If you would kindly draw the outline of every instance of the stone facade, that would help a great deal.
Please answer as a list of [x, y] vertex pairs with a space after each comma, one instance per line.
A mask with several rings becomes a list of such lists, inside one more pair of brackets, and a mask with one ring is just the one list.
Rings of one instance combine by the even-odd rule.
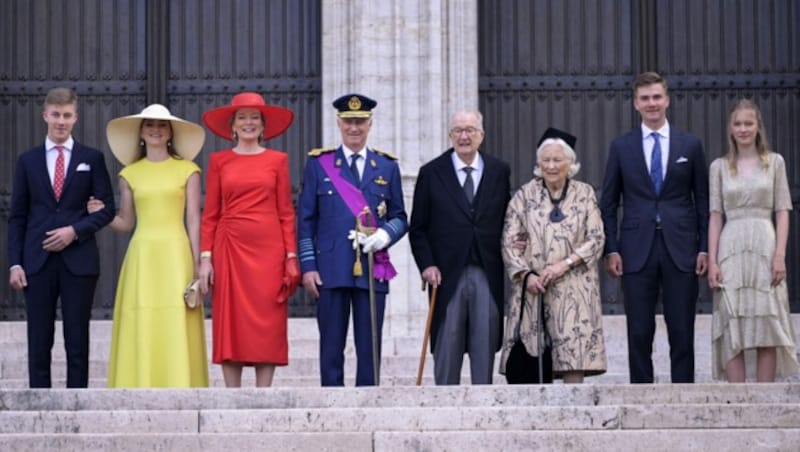
[[[419, 167], [449, 147], [447, 132], [449, 116], [459, 109], [478, 109], [478, 67], [477, 4], [475, 0], [433, 0], [424, 2], [351, 0], [323, 0], [322, 63], [323, 82], [322, 91], [323, 104], [329, 106], [333, 99], [350, 92], [361, 93], [378, 100], [368, 145], [387, 150], [399, 155], [407, 210], [410, 218], [413, 189]], [[415, 328], [408, 323], [427, 311], [424, 294], [420, 291], [421, 281], [406, 238], [391, 248], [392, 259], [399, 273], [391, 284], [384, 329], [389, 334], [401, 334]], [[333, 107], [323, 110], [323, 142], [331, 146], [341, 142]]]

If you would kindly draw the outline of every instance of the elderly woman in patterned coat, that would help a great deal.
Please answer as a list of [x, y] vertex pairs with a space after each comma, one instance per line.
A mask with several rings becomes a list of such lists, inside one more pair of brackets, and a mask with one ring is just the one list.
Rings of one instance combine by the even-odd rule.
[[[544, 329], [552, 342], [553, 375], [567, 383], [582, 383], [584, 376], [603, 374], [606, 370], [606, 357], [603, 335], [599, 280], [597, 262], [602, 254], [605, 239], [603, 225], [594, 190], [590, 185], [573, 179], [579, 169], [574, 148], [576, 137], [551, 127], [538, 142], [536, 176], [517, 191], [507, 208], [503, 238], [503, 257], [513, 290], [508, 312], [499, 372], [504, 373], [508, 355], [519, 337], [530, 355], [538, 355], [539, 346], [536, 331], [539, 294], [544, 294]], [[522, 290], [527, 290], [525, 306], [521, 306]], [[535, 272], [528, 278], [527, 287], [521, 287], [528, 272]]]

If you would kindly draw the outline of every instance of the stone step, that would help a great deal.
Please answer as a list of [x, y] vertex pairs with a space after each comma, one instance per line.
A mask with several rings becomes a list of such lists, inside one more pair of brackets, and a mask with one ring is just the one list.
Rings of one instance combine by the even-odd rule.
[[389, 416], [385, 408], [331, 408], [207, 410], [25, 411], [0, 411], [0, 434], [27, 433], [176, 433], [302, 433], [395, 431], [546, 430], [603, 430], [676, 429], [797, 428], [800, 423], [800, 404], [657, 404], [645, 405], [489, 407], [392, 407]]
[[[406, 407], [434, 408], [453, 407], [503, 407], [624, 406], [687, 405], [794, 405], [800, 408], [800, 383], [738, 384], [716, 383], [683, 384], [617, 385], [613, 384], [553, 385], [488, 385], [462, 386], [306, 388], [170, 389], [7, 389], [0, 391], [0, 412], [85, 411], [140, 410], [146, 411], [173, 410], [203, 411], [208, 410], [250, 410], [332, 408], [373, 408], [392, 409]], [[790, 411], [791, 419], [799, 420], [797, 411]]]
[[182, 390], [114, 390], [104, 389], [0, 390], [0, 450], [118, 450], [123, 451], [146, 450], [194, 451], [199, 450], [331, 450], [335, 451], [506, 450], [746, 450], [795, 451], [800, 437], [800, 383], [738, 384], [715, 383], [687, 385], [577, 385], [507, 386], [498, 385], [437, 387], [210, 389]]
[[[417, 375], [419, 364], [419, 357], [405, 356], [381, 356], [381, 376], [400, 376]], [[289, 365], [276, 368], [276, 374], [287, 377], [308, 376], [319, 376], [319, 360], [317, 356], [305, 358], [290, 357]], [[10, 379], [27, 378], [27, 361], [23, 359], [16, 359], [0, 358], [0, 379]], [[628, 368], [628, 354], [614, 353], [607, 356], [607, 370], [612, 373], [626, 373]], [[90, 377], [103, 377], [107, 375], [108, 367], [108, 361], [95, 359], [90, 361], [89, 368]], [[711, 358], [709, 353], [695, 353], [696, 370], [700, 373], [711, 371]], [[654, 370], [659, 373], [669, 373], [669, 358], [660, 354], [654, 354]], [[66, 376], [66, 360], [53, 360], [51, 367], [51, 373], [54, 378], [61, 378]], [[356, 370], [357, 360], [353, 354], [348, 354], [345, 359], [344, 370], [346, 375], [354, 374]], [[433, 375], [434, 362], [432, 357], [427, 355], [423, 375]], [[462, 367], [462, 378], [470, 375], [469, 356], [465, 355]], [[209, 367], [210, 376], [217, 374], [221, 375], [221, 367], [210, 362]], [[495, 361], [495, 374], [497, 374], [500, 356], [498, 352]]]
[[800, 434], [800, 429], [726, 429], [704, 430], [689, 429], [685, 430], [630, 430], [578, 432], [570, 431], [482, 431], [460, 432], [375, 432], [371, 451], [379, 452], [388, 451], [402, 452], [452, 450], [468, 450], [472, 452], [517, 451], [550, 451], [573, 452], [613, 450], [659, 452], [711, 450], [716, 451], [745, 451], [796, 452]]
[[678, 431], [671, 430], [561, 431], [482, 431], [460, 432], [447, 431], [405, 432], [387, 432], [381, 431], [365, 433], [342, 432], [330, 433], [180, 434], [155, 434], [149, 435], [127, 434], [92, 434], [50, 435], [22, 434], [0, 436], [0, 450], [29, 451], [56, 450], [104, 451], [113, 450], [123, 452], [145, 450], [157, 450], [179, 452], [249, 450], [272, 452], [296, 451], [367, 452], [406, 452], [452, 450], [466, 450], [478, 452], [515, 451], [553, 451], [580, 452], [588, 450], [613, 450], [665, 452], [697, 450], [795, 452], [800, 441], [800, 429], [731, 429], [699, 430], [691, 429]]
[[731, 429], [699, 430], [692, 429], [677, 431], [671, 430], [561, 431], [484, 431], [456, 432], [448, 431], [355, 433], [351, 432], [317, 433], [193, 434], [180, 435], [170, 434], [139, 435], [135, 434], [95, 434], [49, 435], [21, 434], [0, 436], [0, 450], [28, 451], [55, 450], [105, 451], [112, 450], [123, 452], [145, 450], [158, 450], [178, 452], [250, 450], [269, 452], [301, 451], [360, 452], [386, 452], [464, 450], [479, 452], [514, 451], [553, 451], [580, 452], [588, 450], [613, 450], [665, 452], [698, 450], [796, 452], [800, 437], [800, 429]]
[[[384, 356], [399, 356], [419, 358], [422, 347], [422, 338], [403, 337], [383, 338], [382, 349]], [[302, 358], [319, 358], [319, 339], [305, 339], [289, 338], [289, 349], [290, 363], [293, 359]], [[27, 341], [14, 341], [0, 344], [4, 352], [1, 359], [8, 360], [27, 360]], [[98, 360], [107, 361], [109, 357], [111, 344], [109, 339], [97, 339], [93, 337], [90, 343], [90, 360]], [[627, 340], [624, 335], [618, 335], [605, 337], [607, 355], [622, 354], [627, 356]], [[66, 357], [63, 341], [56, 341], [52, 350], [52, 359], [63, 361]], [[711, 346], [709, 341], [697, 340], [695, 348], [696, 353], [710, 353]], [[345, 355], [349, 357], [355, 357], [355, 346], [350, 335], [345, 348]], [[668, 347], [654, 347], [654, 354], [668, 355]], [[208, 356], [212, 356], [212, 339], [209, 333], [206, 341]]]
[[0, 450], [20, 452], [62, 451], [100, 452], [115, 451], [119, 452], [158, 451], [183, 452], [212, 451], [228, 452], [232, 450], [274, 452], [297, 451], [362, 452], [373, 452], [374, 435], [370, 433], [336, 432], [332, 433], [208, 434], [70, 434], [20, 434], [0, 435]]
[[[407, 322], [409, 327], [399, 331], [390, 325], [391, 319], [387, 317], [384, 329], [384, 338], [405, 338], [417, 340], [417, 348], [421, 345], [426, 319], [422, 317], [411, 317]], [[318, 340], [319, 336], [315, 318], [290, 318], [288, 322], [288, 334], [291, 339], [309, 339]], [[22, 321], [5, 321], [0, 323], [0, 344], [11, 342], [26, 342], [26, 323]], [[605, 315], [603, 319], [604, 334], [608, 337], [625, 337], [626, 333], [625, 319], [624, 315]], [[109, 341], [111, 336], [112, 320], [92, 320], [90, 334], [93, 341]], [[701, 336], [710, 332], [711, 314], [699, 314], [696, 318], [696, 336]], [[656, 340], [666, 339], [666, 328], [662, 316], [658, 315], [656, 319], [657, 329]], [[54, 338], [56, 342], [63, 342], [62, 322], [58, 321], [56, 325]], [[795, 330], [800, 329], [800, 314], [792, 314]], [[206, 334], [210, 337], [211, 329], [211, 321], [207, 319], [205, 325]]]
[[[299, 387], [304, 388], [320, 386], [320, 376], [302, 376], [286, 377], [276, 373], [272, 387]], [[629, 377], [627, 373], [607, 373], [602, 375], [587, 378], [585, 384], [629, 384]], [[381, 386], [416, 386], [416, 376], [409, 375], [405, 376], [385, 376], [381, 376]], [[15, 378], [13, 379], [0, 379], [0, 389], [21, 389], [28, 388], [28, 378]], [[221, 375], [212, 374], [210, 377], [209, 388], [224, 388], [225, 384]], [[89, 378], [89, 388], [107, 388], [107, 380], [104, 378]], [[255, 379], [252, 374], [246, 373], [242, 379], [242, 387], [255, 387]], [[671, 379], [669, 373], [660, 373], [654, 375], [655, 383], [670, 383]], [[695, 378], [696, 383], [708, 383], [713, 381], [710, 374], [698, 374]], [[426, 373], [422, 379], [421, 386], [431, 386], [435, 385], [433, 376]], [[53, 378], [52, 383], [54, 388], [65, 388], [67, 381], [63, 378]], [[506, 378], [502, 375], [494, 374], [493, 385], [507, 385]], [[345, 377], [345, 386], [350, 387], [355, 386], [355, 377], [350, 375]], [[462, 375], [461, 385], [471, 385], [469, 375]], [[560, 379], [552, 384], [563, 384]], [[788, 381], [797, 381], [795, 378]]]

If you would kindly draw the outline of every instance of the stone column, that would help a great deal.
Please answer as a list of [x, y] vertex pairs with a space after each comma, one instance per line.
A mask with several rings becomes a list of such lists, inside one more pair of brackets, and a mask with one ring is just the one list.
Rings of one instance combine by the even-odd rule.
[[[322, 55], [323, 143], [329, 146], [338, 145], [341, 141], [331, 102], [338, 96], [352, 92], [362, 93], [378, 101], [374, 114], [368, 145], [392, 152], [399, 156], [407, 211], [410, 219], [413, 190], [419, 167], [449, 147], [447, 132], [449, 116], [458, 109], [478, 109], [477, 0], [374, 1], [368, 0], [322, 0]], [[427, 308], [421, 288], [421, 281], [406, 238], [393, 246], [390, 253], [399, 274], [391, 283], [384, 328], [387, 335], [402, 335], [423, 329]]]

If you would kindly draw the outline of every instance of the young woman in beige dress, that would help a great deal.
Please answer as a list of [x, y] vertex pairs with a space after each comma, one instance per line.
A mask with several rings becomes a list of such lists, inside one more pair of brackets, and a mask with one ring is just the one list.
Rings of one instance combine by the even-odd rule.
[[784, 160], [781, 155], [770, 151], [759, 107], [749, 100], [743, 99], [736, 103], [729, 114], [728, 131], [728, 154], [712, 162], [710, 170], [709, 267], [707, 280], [714, 291], [712, 334], [712, 374], [715, 379], [726, 379], [730, 382], [744, 382], [749, 373], [759, 382], [770, 382], [797, 373], [798, 367], [793, 329], [788, 303], [785, 256], [789, 224], [789, 212], [792, 208]]

